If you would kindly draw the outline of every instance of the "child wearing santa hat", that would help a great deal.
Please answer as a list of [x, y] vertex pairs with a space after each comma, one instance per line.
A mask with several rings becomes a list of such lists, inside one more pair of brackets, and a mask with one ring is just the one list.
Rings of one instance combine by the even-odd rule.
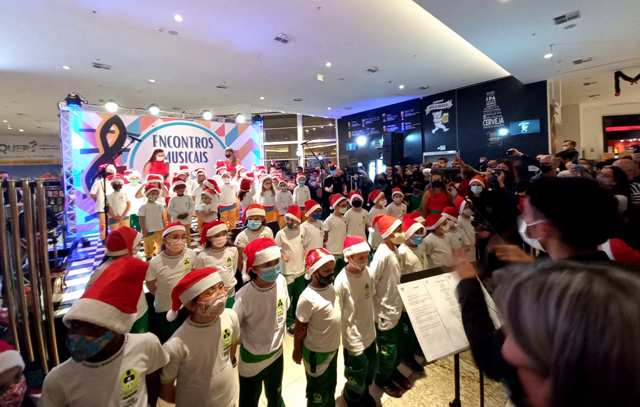
[[240, 206], [242, 214], [242, 217], [245, 217], [244, 213], [249, 205], [255, 203], [254, 199], [255, 193], [253, 178], [248, 176], [247, 178], [243, 178], [240, 182], [240, 186], [238, 196], [240, 202]]
[[306, 220], [301, 225], [301, 231], [303, 247], [303, 253], [306, 254], [309, 250], [323, 247], [324, 243], [324, 234], [323, 225], [321, 221], [322, 217], [322, 208], [318, 202], [310, 199], [310, 200], [305, 201], [304, 208], [304, 212]]
[[218, 212], [220, 215], [220, 219], [227, 224], [229, 230], [236, 229], [239, 217], [238, 191], [239, 187], [236, 181], [232, 179], [231, 173], [227, 170], [221, 173], [222, 185], [220, 185], [220, 202], [218, 208]]
[[274, 186], [274, 178], [270, 176], [265, 176], [261, 181], [261, 185], [259, 189], [260, 192], [257, 194], [256, 201], [263, 206], [265, 213], [265, 219], [266, 225], [270, 228], [274, 235], [279, 230], [278, 219], [278, 212], [276, 208], [276, 192]]
[[236, 280], [235, 276], [239, 266], [239, 253], [238, 249], [229, 243], [229, 231], [227, 225], [221, 221], [217, 220], [210, 223], [205, 223], [201, 231], [201, 237], [200, 242], [204, 249], [197, 255], [195, 267], [200, 268], [208, 267], [217, 269], [227, 289], [227, 298], [226, 307], [231, 308], [234, 304]]
[[457, 195], [454, 201], [455, 206], [459, 213], [458, 220], [458, 226], [463, 232], [464, 242], [463, 247], [467, 260], [472, 262], [476, 261], [476, 235], [475, 228], [472, 223], [473, 217], [473, 212], [470, 201], [467, 201], [462, 195]]
[[23, 373], [25, 366], [24, 360], [14, 346], [0, 339], [0, 406], [13, 407], [32, 407], [36, 405], [27, 394], [28, 386], [26, 379]]
[[306, 184], [307, 179], [304, 173], [299, 173], [296, 177], [296, 186], [293, 191], [293, 197], [295, 204], [299, 206], [303, 210], [305, 206], [305, 202], [311, 199], [310, 189]]
[[171, 198], [168, 205], [168, 211], [171, 222], [178, 222], [182, 224], [187, 236], [188, 241], [190, 241], [191, 225], [192, 214], [195, 208], [193, 200], [190, 196], [186, 194], [186, 189], [187, 187], [185, 181], [178, 179], [174, 179], [172, 188], [176, 195]]
[[133, 169], [127, 169], [124, 173], [126, 183], [123, 188], [123, 190], [130, 202], [129, 217], [129, 226], [141, 232], [138, 213], [140, 207], [146, 201], [142, 198], [136, 197], [136, 193], [141, 185], [141, 176], [139, 172]]
[[90, 196], [95, 202], [95, 212], [98, 213], [100, 223], [99, 228], [102, 241], [106, 238], [106, 221], [104, 209], [105, 209], [105, 198], [114, 191], [110, 182], [106, 181], [106, 178], [110, 176], [115, 175], [117, 171], [115, 166], [112, 163], [107, 165], [101, 165], [99, 174], [94, 180], [90, 190]]
[[124, 178], [120, 175], [115, 174], [109, 177], [108, 179], [111, 185], [113, 191], [107, 195], [108, 212], [109, 228], [113, 231], [120, 227], [127, 226], [129, 225], [129, 212], [131, 205], [130, 200], [126, 192], [122, 189], [124, 185]]
[[400, 188], [397, 187], [392, 189], [392, 201], [386, 208], [386, 213], [391, 216], [396, 217], [394, 218], [401, 219], [407, 212], [407, 205], [403, 202], [404, 198], [404, 194]]
[[348, 406], [375, 406], [376, 404], [368, 389], [373, 382], [377, 361], [375, 318], [373, 299], [374, 289], [374, 284], [367, 269], [370, 247], [362, 236], [347, 236], [344, 241], [343, 248], [343, 255], [347, 263], [345, 267], [336, 278], [334, 284], [341, 315], [342, 341], [344, 351], [345, 375], [347, 382], [343, 391], [343, 396]]
[[335, 275], [339, 272], [345, 264], [342, 252], [342, 246], [344, 239], [347, 235], [347, 224], [344, 216], [348, 209], [348, 199], [341, 194], [336, 193], [331, 195], [329, 199], [330, 204], [330, 208], [332, 212], [323, 223], [323, 228], [327, 236], [325, 246], [328, 251], [335, 257]]
[[287, 212], [288, 208], [294, 203], [292, 195], [288, 188], [287, 182], [283, 179], [278, 181], [278, 189], [276, 193], [276, 198], [275, 203], [278, 214], [278, 224], [280, 229], [284, 228], [286, 224], [285, 217], [284, 217]]
[[271, 229], [266, 226], [265, 221], [266, 212], [261, 204], [250, 204], [245, 211], [245, 220], [246, 228], [239, 233], [236, 237], [234, 244], [241, 251], [253, 240], [263, 237], [273, 239], [274, 237]]
[[195, 183], [191, 192], [194, 202], [196, 208], [199, 206], [202, 192], [207, 188], [204, 183], [207, 179], [206, 169], [201, 167], [195, 170], [194, 173], [196, 177]]
[[447, 219], [441, 214], [429, 214], [426, 219], [426, 228], [429, 233], [422, 243], [424, 246], [426, 255], [428, 256], [430, 268], [449, 266], [453, 264], [453, 252], [449, 241], [446, 236], [446, 234], [449, 228], [446, 221]]
[[203, 224], [211, 222], [218, 219], [218, 191], [209, 188], [205, 188], [201, 194], [200, 203], [196, 205], [196, 213], [198, 224], [198, 231], [202, 231]]
[[[134, 265], [142, 261], [135, 256], [137, 248], [143, 236], [131, 227], [122, 227], [108, 235], [105, 243], [106, 247], [104, 260], [91, 275], [85, 289], [91, 286], [99, 276], [116, 261], [127, 262]], [[138, 301], [136, 321], [131, 329], [130, 333], [144, 333], [149, 331], [148, 314], [148, 304], [143, 291]], [[145, 269], [149, 266], [145, 262], [143, 266]]]
[[369, 217], [368, 224], [370, 225], [369, 232], [369, 236], [368, 241], [373, 250], [376, 250], [379, 245], [382, 241], [381, 237], [373, 226], [373, 219], [378, 216], [386, 214], [386, 207], [387, 203], [383, 190], [375, 189], [369, 193], [368, 198], [369, 205], [371, 205], [369, 212]]
[[281, 252], [274, 239], [258, 238], [249, 243], [244, 250], [247, 271], [251, 278], [251, 282], [245, 285], [238, 291], [233, 309], [237, 314], [242, 334], [239, 363], [240, 387], [240, 395], [239, 406], [257, 407], [264, 383], [266, 398], [270, 406], [283, 405], [281, 393], [283, 366], [282, 346], [286, 328], [286, 314], [290, 304], [285, 277], [280, 275], [280, 262]]
[[239, 393], [238, 377], [235, 368], [236, 348], [240, 340], [240, 329], [237, 316], [233, 310], [225, 309], [226, 293], [225, 283], [216, 268], [197, 268], [181, 279], [172, 291], [172, 308], [167, 317], [175, 317], [182, 306], [189, 311], [190, 316], [163, 346], [169, 355], [169, 363], [162, 369], [160, 397], [167, 402], [174, 403], [178, 406], [196, 406], [209, 407], [237, 405]]
[[111, 264], [70, 308], [63, 318], [63, 323], [68, 327], [67, 344], [71, 358], [56, 367], [45, 377], [40, 406], [51, 407], [117, 406], [122, 405], [144, 407], [148, 405], [147, 382], [148, 376], [166, 365], [169, 359], [157, 337], [151, 333], [137, 334], [128, 333], [136, 320], [137, 306], [145, 276], [146, 264], [141, 261], [133, 263], [121, 259]]
[[447, 207], [442, 211], [442, 216], [446, 218], [447, 222], [448, 229], [445, 235], [449, 242], [451, 247], [454, 252], [462, 249], [465, 245], [465, 235], [462, 229], [458, 225], [458, 219], [459, 215], [458, 210], [454, 207]]
[[155, 183], [150, 183], [145, 186], [145, 194], [148, 201], [141, 206], [138, 212], [144, 244], [144, 250], [147, 262], [161, 250], [162, 234], [167, 222], [164, 207], [159, 200], [161, 190]]
[[291, 302], [287, 315], [287, 331], [292, 334], [295, 321], [295, 311], [297, 302], [300, 295], [306, 286], [304, 262], [304, 251], [300, 226], [302, 215], [300, 208], [296, 205], [290, 205], [285, 215], [286, 227], [277, 232], [275, 239], [282, 252], [283, 268], [283, 274], [287, 282], [289, 295]]
[[378, 355], [378, 366], [375, 377], [375, 383], [385, 392], [393, 397], [400, 397], [402, 393], [411, 387], [411, 383], [397, 370], [399, 349], [402, 341], [402, 326], [399, 322], [404, 308], [398, 290], [402, 273], [400, 260], [397, 247], [404, 242], [404, 235], [401, 231], [402, 221], [389, 215], [378, 215], [372, 224], [383, 240], [376, 250], [369, 268], [369, 273], [375, 284], [374, 302], [376, 315]]
[[160, 339], [163, 344], [179, 326], [182, 321], [168, 322], [164, 316], [171, 306], [171, 291], [182, 277], [192, 270], [196, 257], [195, 252], [186, 246], [187, 235], [181, 222], [175, 222], [167, 225], [162, 235], [162, 251], [150, 261], [146, 277], [146, 285], [154, 295], [154, 313], [150, 315], [151, 329]]
[[324, 248], [311, 250], [306, 256], [306, 278], [312, 280], [299, 297], [296, 313], [295, 338], [293, 356], [294, 361], [299, 364], [303, 359], [307, 381], [306, 392], [308, 406], [326, 406], [333, 405], [335, 399], [334, 395], [337, 382], [337, 354], [340, 343], [340, 310], [336, 303], [336, 294], [333, 286], [335, 262], [335, 257]]
[[344, 217], [347, 224], [347, 235], [354, 236], [360, 236], [366, 239], [366, 230], [369, 226], [368, 222], [369, 220], [369, 212], [363, 208], [363, 198], [359, 191], [352, 191], [349, 195], [349, 202], [351, 207], [346, 212]]

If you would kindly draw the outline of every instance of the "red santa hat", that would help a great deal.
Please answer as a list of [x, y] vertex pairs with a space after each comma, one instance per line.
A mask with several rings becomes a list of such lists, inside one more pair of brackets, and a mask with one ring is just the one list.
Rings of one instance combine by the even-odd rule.
[[459, 213], [462, 213], [464, 210], [467, 204], [467, 202], [464, 198], [464, 197], [459, 194], [454, 198], [454, 204]]
[[348, 200], [344, 196], [344, 195], [337, 193], [330, 195], [329, 199], [330, 203], [330, 207], [335, 210], [338, 204], [344, 200], [344, 201]]
[[216, 268], [201, 268], [192, 270], [188, 273], [176, 284], [171, 293], [172, 304], [170, 309], [166, 315], [166, 319], [171, 322], [177, 318], [179, 310], [183, 305], [188, 303], [210, 288], [222, 282], [221, 277]]
[[156, 186], [152, 184], [147, 184], [146, 186], [145, 184], [144, 192], [145, 196], [147, 196], [152, 192], [156, 192], [160, 193], [161, 191], [161, 189]]
[[124, 184], [124, 180], [123, 176], [119, 174], [114, 174], [116, 175], [111, 175], [107, 177], [107, 180], [113, 185], [118, 184], [122, 185]]
[[322, 209], [319, 203], [314, 200], [310, 199], [304, 202], [305, 217], [310, 217], [312, 213], [318, 210]]
[[206, 169], [203, 167], [199, 167], [195, 169], [194, 173], [196, 176], [201, 174], [205, 176], [206, 178]]
[[249, 205], [248, 205], [245, 211], [245, 218], [247, 218], [253, 216], [260, 216], [265, 217], [266, 213], [264, 207], [260, 204], [251, 204]]
[[613, 238], [600, 245], [598, 248], [606, 253], [610, 259], [622, 264], [635, 265], [640, 264], [640, 251], [633, 248], [621, 239]]
[[137, 305], [143, 289], [143, 284], [149, 264], [135, 257], [129, 256], [118, 259], [110, 264], [106, 269], [72, 306], [62, 319], [68, 328], [73, 320], [87, 322], [121, 334], [128, 333], [137, 317]]
[[133, 169], [128, 169], [124, 171], [124, 173], [125, 179], [128, 181], [133, 178], [140, 179], [141, 177], [140, 173], [137, 170]]
[[244, 251], [247, 261], [246, 268], [248, 270], [252, 269], [254, 266], [258, 266], [280, 258], [281, 256], [281, 251], [274, 240], [270, 238], [257, 238], [249, 243], [245, 248]]
[[244, 191], [247, 192], [251, 190], [252, 182], [252, 180], [248, 178], [243, 178], [240, 183], [240, 191]]
[[24, 370], [25, 366], [24, 360], [22, 358], [20, 353], [16, 350], [14, 346], [0, 339], [0, 374], [4, 373], [10, 369], [15, 367], [19, 367], [21, 371]]
[[233, 173], [237, 171], [237, 168], [235, 166], [228, 164], [226, 166], [226, 171], [230, 173]]
[[374, 190], [370, 192], [368, 196], [368, 200], [371, 205], [375, 205], [378, 200], [386, 198], [385, 197], [384, 192], [379, 189], [374, 189]]
[[146, 183], [156, 182], [160, 182], [160, 183], [164, 182], [164, 178], [162, 175], [158, 174], [148, 174], [146, 178]]
[[223, 160], [217, 160], [216, 163], [216, 173], [218, 173], [218, 174], [223, 171], [226, 171], [226, 162]]
[[480, 184], [482, 187], [486, 187], [485, 179], [483, 176], [479, 175], [475, 175], [470, 181], [469, 183], [470, 185], [474, 183]]
[[201, 194], [210, 197], [211, 199], [215, 199], [214, 198], [217, 193], [215, 190], [207, 188], [205, 188], [202, 192]]
[[423, 224], [425, 221], [425, 219], [420, 212], [416, 210], [416, 211], [411, 212], [407, 215], [409, 216], [417, 222]]
[[425, 221], [425, 225], [427, 230], [430, 231], [434, 230], [446, 221], [446, 218], [440, 214], [429, 214], [426, 219]]
[[307, 177], [306, 176], [304, 173], [298, 173], [296, 176], [296, 181], [300, 181], [302, 179], [306, 180]]
[[212, 237], [217, 234], [224, 231], [228, 231], [228, 227], [226, 223], [218, 220], [211, 221], [213, 222], [204, 223], [201, 229], [200, 234], [200, 244], [203, 245], [205, 244], [208, 238]]
[[459, 213], [458, 214], [458, 210], [454, 207], [447, 207], [443, 209], [442, 214], [445, 218], [452, 221], [457, 222]]
[[369, 245], [365, 239], [360, 236], [351, 235], [345, 237], [343, 244], [343, 254], [346, 260], [350, 256], [355, 254], [362, 253], [367, 253], [371, 250]]
[[416, 221], [415, 218], [408, 214], [402, 218], [402, 229], [407, 239], [412, 236], [421, 229], [424, 229], [424, 226]]
[[177, 173], [180, 174], [188, 175], [189, 173], [189, 166], [187, 165], [180, 165], [178, 170]]
[[389, 215], [379, 215], [373, 218], [373, 226], [383, 239], [390, 237], [396, 230], [396, 229], [402, 225], [402, 221], [401, 220]]
[[210, 179], [207, 179], [203, 182], [203, 186], [206, 188], [211, 189], [217, 193], [218, 194], [220, 194], [221, 191], [215, 179], [209, 178]]
[[251, 172], [247, 172], [243, 174], [243, 178], [247, 178], [253, 180], [255, 177], [255, 175], [253, 171]]
[[106, 246], [105, 255], [110, 256], [115, 256], [132, 255], [135, 249], [142, 239], [142, 235], [132, 228], [130, 227], [124, 226], [110, 232], [106, 240]]
[[360, 191], [353, 191], [348, 194], [349, 203], [352, 204], [354, 199], [358, 199], [361, 201], [365, 201], [360, 193]]
[[179, 187], [180, 186], [185, 186], [186, 188], [186, 182], [183, 180], [175, 176], [172, 182], [172, 189], [175, 190], [175, 188]]
[[171, 233], [178, 231], [185, 231], [185, 228], [183, 224], [177, 221], [175, 222], [169, 223], [165, 228], [162, 234], [163, 239]]
[[290, 205], [287, 209], [287, 211], [285, 215], [284, 214], [285, 218], [289, 218], [296, 221], [299, 223], [303, 222], [302, 221], [302, 213], [299, 206], [295, 205]]
[[398, 187], [392, 189], [392, 197], [396, 195], [400, 195], [400, 196], [404, 197], [402, 190]]
[[317, 249], [312, 249], [307, 252], [305, 262], [306, 268], [305, 279], [310, 280], [314, 272], [324, 265], [330, 262], [335, 262], [335, 257], [331, 254], [324, 248], [315, 248]]

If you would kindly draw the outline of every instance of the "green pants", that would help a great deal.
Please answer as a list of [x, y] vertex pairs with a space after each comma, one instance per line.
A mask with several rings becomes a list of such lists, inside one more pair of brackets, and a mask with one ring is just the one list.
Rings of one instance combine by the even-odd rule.
[[[307, 383], [306, 387], [307, 407], [331, 407], [335, 406], [335, 391], [337, 383], [337, 352], [335, 352], [331, 361], [328, 367], [320, 376], [316, 377], [311, 376], [306, 372]], [[321, 357], [322, 353], [316, 353], [303, 347], [303, 355], [308, 362], [313, 372], [316, 366], [323, 362], [317, 359]]]
[[340, 271], [344, 268], [346, 264], [341, 254], [340, 256], [334, 255], [336, 259], [336, 261], [334, 269], [334, 277], [337, 276]]
[[296, 319], [295, 314], [297, 303], [300, 296], [308, 284], [308, 280], [306, 280], [304, 274], [303, 276], [298, 277], [292, 282], [287, 286], [290, 300], [290, 304], [289, 308], [287, 312], [287, 327], [290, 327], [294, 325]]
[[402, 330], [401, 343], [398, 356], [399, 361], [413, 359], [415, 355], [420, 354], [420, 347], [416, 336], [411, 324], [410, 318], [406, 312], [403, 312], [399, 324]]
[[348, 405], [360, 405], [364, 395], [368, 393], [368, 388], [373, 382], [377, 366], [377, 352], [375, 340], [361, 355], [356, 356], [352, 355], [346, 350], [344, 350], [345, 376], [347, 382], [345, 385], [344, 398]]
[[136, 214], [130, 214], [129, 217], [129, 223], [131, 228], [133, 228], [139, 232], [141, 232], [141, 228], [139, 220], [139, 216]]
[[282, 354], [281, 356], [255, 376], [251, 377], [247, 377], [239, 376], [240, 393], [239, 402], [239, 407], [257, 407], [259, 403], [263, 382], [265, 389], [265, 395], [268, 403], [267, 407], [284, 407], [285, 405], [281, 397], [283, 370], [284, 364]]
[[150, 331], [158, 337], [161, 343], [165, 343], [186, 319], [189, 315], [189, 311], [185, 312], [180, 312], [178, 316], [175, 320], [170, 322], [166, 320], [166, 312], [155, 312], [151, 314], [150, 323]]
[[145, 333], [149, 332], [149, 312], [147, 311], [141, 317], [137, 319], [130, 330], [130, 333]]
[[401, 345], [402, 329], [402, 324], [398, 323], [396, 326], [389, 330], [385, 331], [377, 330], [377, 336], [376, 340], [378, 348], [377, 356], [378, 360], [378, 366], [375, 377], [375, 383], [380, 387], [385, 386], [395, 371], [399, 362], [398, 357], [400, 343]]

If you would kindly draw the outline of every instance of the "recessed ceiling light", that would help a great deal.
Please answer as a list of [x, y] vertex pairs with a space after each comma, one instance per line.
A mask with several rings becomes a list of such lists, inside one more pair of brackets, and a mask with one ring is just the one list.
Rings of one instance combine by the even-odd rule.
[[119, 107], [117, 103], [113, 101], [109, 100], [111, 101], [107, 101], [104, 106], [107, 111], [111, 113], [113, 113], [117, 112]]
[[203, 119], [209, 121], [213, 119], [213, 113], [211, 111], [207, 110], [206, 110], [202, 112], [202, 115]]
[[318, 73], [317, 76], [317, 81], [324, 82], [324, 75], [320, 73]]
[[182, 15], [178, 14], [175, 14], [174, 17], [174, 21], [179, 22], [179, 23], [183, 22], [183, 18]]
[[21, 132], [24, 132], [24, 129], [21, 128], [20, 127], [19, 132], [23, 133]]
[[155, 104], [151, 104], [148, 108], [149, 113], [155, 116], [158, 116], [160, 113], [160, 109], [158, 105], [154, 103]]
[[265, 100], [265, 97], [264, 96], [260, 96], [260, 100]]
[[403, 88], [404, 90], [405, 86], [404, 84], [400, 84], [398, 87], [398, 89], [402, 90]]
[[156, 83], [156, 80], [152, 78], [149, 78], [147, 81], [149, 82], [147, 83], [154, 84]]
[[546, 53], [543, 57], [545, 59], [551, 59], [553, 57], [553, 53], [549, 52], [550, 53]]
[[242, 124], [246, 122], [247, 120], [245, 115], [243, 114], [238, 114], [235, 119], [235, 122], [238, 124]]
[[328, 61], [328, 62], [325, 63], [325, 67], [327, 68], [331, 68], [332, 67], [332, 63]]
[[12, 130], [12, 127], [11, 126], [7, 126], [7, 127], [8, 130]]
[[70, 70], [71, 68], [67, 65], [62, 65], [62, 69], [65, 70]]
[[5, 119], [1, 121], [4, 123], [8, 123], [8, 120]]
[[331, 107], [327, 107], [327, 110], [330, 111], [333, 109]]

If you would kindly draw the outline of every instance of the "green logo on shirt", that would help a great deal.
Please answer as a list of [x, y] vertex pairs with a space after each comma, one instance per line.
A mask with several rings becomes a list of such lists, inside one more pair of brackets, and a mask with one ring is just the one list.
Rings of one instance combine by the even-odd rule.
[[223, 337], [223, 347], [225, 348], [225, 352], [231, 345], [232, 341], [232, 334], [230, 329], [229, 328], [225, 328], [223, 332], [222, 339]]
[[277, 304], [276, 312], [278, 317], [280, 317], [284, 315], [284, 305], [282, 299], [278, 299]]
[[120, 386], [121, 400], [125, 400], [129, 399], [137, 394], [140, 385], [139, 378], [140, 380], [139, 373], [134, 369], [128, 369], [120, 376]]

